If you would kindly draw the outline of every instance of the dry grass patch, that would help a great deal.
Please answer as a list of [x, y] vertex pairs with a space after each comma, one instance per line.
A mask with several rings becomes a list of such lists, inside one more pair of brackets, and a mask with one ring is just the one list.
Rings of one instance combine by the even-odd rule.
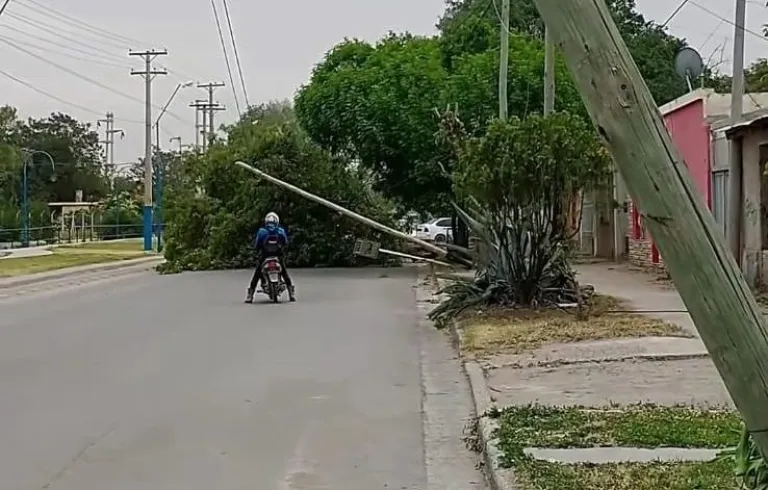
[[459, 322], [465, 336], [463, 348], [467, 353], [495, 353], [503, 350], [515, 353], [536, 348], [546, 343], [559, 343], [616, 338], [633, 338], [655, 336], [692, 337], [680, 327], [655, 318], [629, 313], [612, 313], [626, 308], [619, 299], [604, 295], [594, 295], [588, 320], [582, 321], [576, 319], [574, 312], [554, 309], [530, 310], [515, 309], [491, 311], [473, 315], [464, 315]]

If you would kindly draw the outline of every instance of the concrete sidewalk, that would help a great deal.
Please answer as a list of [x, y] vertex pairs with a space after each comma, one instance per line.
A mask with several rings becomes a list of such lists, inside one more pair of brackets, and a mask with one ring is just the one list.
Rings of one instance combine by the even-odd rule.
[[[676, 324], [694, 337], [690, 338], [656, 337], [622, 338], [543, 345], [521, 353], [498, 353], [477, 359], [465, 359], [465, 367], [473, 388], [477, 413], [483, 414], [493, 407], [501, 408], [532, 403], [556, 406], [584, 406], [602, 408], [617, 404], [654, 403], [660, 405], [695, 405], [705, 407], [733, 407], [732, 402], [676, 290], [645, 275], [621, 265], [600, 263], [576, 266], [580, 284], [594, 286], [596, 292], [623, 299], [630, 310]], [[498, 457], [494, 439], [495, 420], [491, 417], [481, 417], [479, 423], [482, 446], [485, 450], [491, 479], [498, 489], [518, 488], [512, 472], [501, 468], [494, 456]], [[582, 451], [570, 456], [564, 451], [563, 461], [587, 457], [591, 453]], [[462, 330], [456, 327], [455, 334], [461, 338]], [[641, 453], [629, 450], [629, 455]]]
[[597, 263], [597, 264], [576, 265], [577, 278], [582, 285], [590, 284], [595, 287], [596, 292], [610, 295], [624, 300], [631, 309], [668, 322], [676, 324], [690, 333], [699, 336], [684, 303], [676, 290], [671, 285], [656, 280], [641, 272], [633, 271], [625, 264]]

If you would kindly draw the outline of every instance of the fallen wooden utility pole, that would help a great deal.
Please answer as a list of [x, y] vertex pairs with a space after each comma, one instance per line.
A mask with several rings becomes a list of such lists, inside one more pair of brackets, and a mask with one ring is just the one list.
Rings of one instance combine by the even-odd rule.
[[308, 199], [323, 205], [335, 211], [350, 217], [380, 231], [404, 240], [409, 241], [418, 245], [425, 249], [437, 254], [441, 257], [448, 255], [446, 250], [397, 230], [388, 227], [361, 215], [360, 215], [338, 205], [267, 174], [241, 161], [236, 161], [235, 164], [247, 170], [268, 181], [302, 196]]
[[564, 56], [595, 125], [611, 151], [632, 199], [637, 205], [655, 243], [711, 357], [764, 458], [768, 455], [768, 330], [760, 310], [735, 261], [702, 198], [695, 189], [682, 159], [673, 144], [652, 97], [613, 20], [604, 0], [535, 0], [538, 10]]

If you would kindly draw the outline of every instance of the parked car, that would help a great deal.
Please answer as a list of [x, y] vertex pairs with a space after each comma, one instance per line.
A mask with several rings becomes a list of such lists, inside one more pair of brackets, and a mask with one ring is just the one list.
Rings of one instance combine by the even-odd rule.
[[434, 219], [428, 222], [417, 225], [411, 234], [413, 236], [422, 240], [438, 243], [443, 243], [452, 241], [452, 237], [451, 218], [442, 217]]

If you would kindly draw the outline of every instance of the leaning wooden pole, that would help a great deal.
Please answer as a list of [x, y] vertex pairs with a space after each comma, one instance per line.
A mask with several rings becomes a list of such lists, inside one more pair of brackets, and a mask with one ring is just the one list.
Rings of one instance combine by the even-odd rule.
[[404, 240], [409, 241], [431, 252], [436, 253], [439, 257], [443, 257], [447, 255], [447, 250], [441, 248], [429, 243], [411, 236], [398, 230], [393, 229], [329, 201], [272, 176], [241, 161], [236, 161], [235, 164], [274, 184], [284, 188], [305, 198], [323, 205], [339, 213], [343, 214], [378, 230]]
[[717, 229], [713, 218], [693, 185], [684, 163], [673, 144], [651, 95], [616, 27], [604, 0], [534, 0], [539, 11], [565, 58], [596, 128], [611, 151], [625, 183], [663, 257], [672, 278], [720, 375], [764, 457], [768, 456], [768, 330], [760, 310], [732, 255]]

